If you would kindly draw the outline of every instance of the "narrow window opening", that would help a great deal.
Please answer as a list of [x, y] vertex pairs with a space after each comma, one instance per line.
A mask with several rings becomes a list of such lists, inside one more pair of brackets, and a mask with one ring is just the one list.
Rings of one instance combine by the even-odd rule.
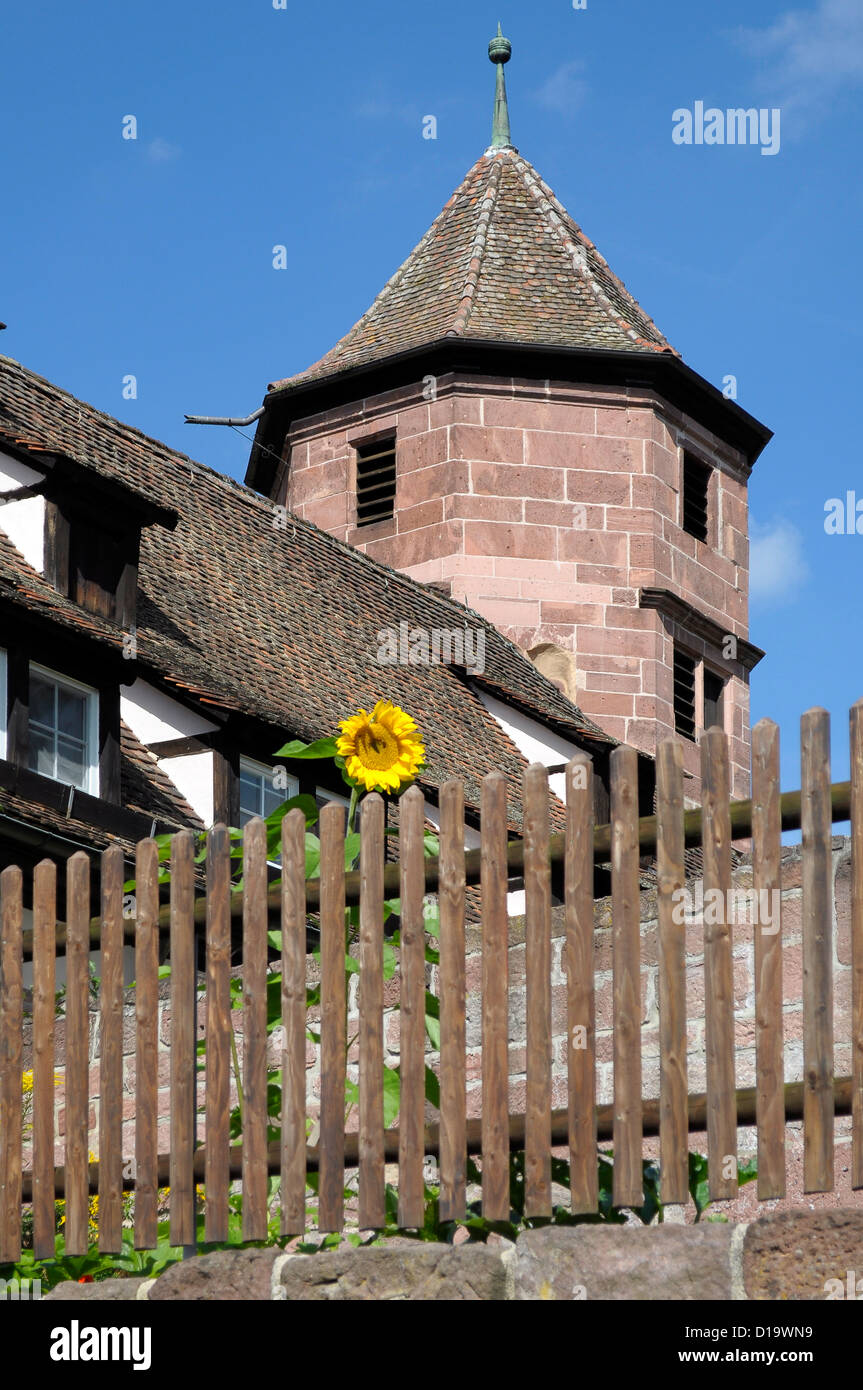
[[391, 519], [394, 515], [396, 484], [396, 454], [395, 437], [357, 446], [357, 525], [360, 527]]
[[675, 730], [681, 736], [694, 741], [696, 725], [695, 677], [696, 663], [695, 658], [675, 646], [674, 653], [674, 708]]
[[683, 529], [698, 540], [706, 541], [708, 534], [708, 491], [711, 469], [689, 453], [683, 453], [683, 480], [682, 499]]
[[720, 677], [705, 667], [703, 671], [703, 720], [704, 728], [708, 729], [714, 726], [724, 727], [723, 718], [723, 700], [724, 682]]

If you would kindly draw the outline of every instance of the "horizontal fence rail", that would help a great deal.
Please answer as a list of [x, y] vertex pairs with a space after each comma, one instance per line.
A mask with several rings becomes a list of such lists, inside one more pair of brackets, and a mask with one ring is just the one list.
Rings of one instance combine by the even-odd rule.
[[[729, 808], [732, 840], [750, 839], [753, 828], [754, 803], [751, 799], [732, 803]], [[801, 794], [799, 790], [781, 794], [778, 810], [781, 832], [800, 830], [802, 825]], [[848, 781], [830, 785], [831, 824], [843, 823], [851, 819], [852, 783]], [[638, 846], [642, 855], [654, 855], [658, 848], [658, 824], [656, 815], [638, 818]], [[593, 827], [592, 861], [603, 865], [611, 860], [612, 826], [607, 824]], [[686, 848], [700, 847], [702, 839], [702, 810], [692, 807], [684, 813], [684, 844]], [[524, 840], [508, 842], [506, 854], [507, 875], [512, 878], [524, 876]], [[439, 892], [441, 881], [440, 859], [432, 856], [424, 860], [424, 892]], [[465, 882], [470, 887], [481, 883], [481, 850], [465, 851]], [[554, 866], [563, 866], [566, 856], [566, 838], [559, 831], [549, 838], [549, 861]], [[351, 872], [345, 874], [345, 901], [348, 906], [359, 904], [361, 896], [361, 873]], [[388, 863], [384, 869], [384, 898], [397, 896], [400, 883], [399, 864]], [[245, 899], [242, 890], [230, 893], [228, 909], [232, 923], [242, 924]], [[314, 877], [306, 882], [306, 901], [309, 912], [320, 910], [320, 878]], [[271, 927], [278, 924], [281, 912], [281, 897], [277, 889], [267, 893], [267, 909]], [[170, 932], [170, 907], [161, 906], [156, 920], [160, 935], [168, 936]], [[206, 899], [197, 898], [194, 905], [193, 920], [198, 927], [206, 926]], [[93, 945], [99, 946], [102, 919], [95, 915], [90, 922], [90, 938]], [[23, 932], [23, 949], [25, 960], [33, 954], [33, 932], [28, 929]], [[136, 940], [134, 922], [125, 921], [124, 938], [130, 945]], [[56, 931], [57, 947], [65, 947], [66, 924], [58, 921]]]
[[[552, 1157], [568, 1157], [571, 1212], [585, 1216], [598, 1211], [597, 1143], [612, 1138], [614, 1206], [642, 1205], [644, 1138], [659, 1136], [662, 1201], [686, 1202], [689, 1132], [706, 1129], [711, 1199], [729, 1200], [737, 1195], [737, 1129], [744, 1123], [758, 1127], [759, 1200], [785, 1196], [785, 1125], [803, 1118], [805, 1192], [830, 1192], [834, 1186], [834, 1117], [851, 1115], [852, 1186], [863, 1185], [863, 704], [851, 715], [851, 782], [831, 787], [827, 712], [811, 710], [801, 720], [801, 790], [780, 795], [778, 729], [766, 720], [753, 730], [753, 796], [749, 802], [730, 803], [727, 740], [718, 728], [701, 737], [702, 809], [684, 811], [682, 745], [671, 739], [658, 750], [656, 816], [639, 819], [637, 755], [625, 746], [611, 754], [611, 825], [595, 828], [591, 762], [579, 754], [566, 767], [566, 829], [551, 835], [548, 770], [533, 764], [524, 774], [522, 841], [507, 843], [507, 783], [498, 771], [482, 779], [481, 849], [465, 852], [464, 789], [454, 781], [441, 788], [439, 857], [424, 858], [423, 794], [413, 787], [400, 798], [398, 864], [385, 866], [383, 801], [372, 793], [360, 805], [359, 868], [345, 872], [345, 809], [332, 802], [320, 811], [320, 878], [305, 880], [305, 816], [293, 809], [282, 822], [281, 883], [268, 887], [266, 826], [255, 819], [243, 831], [242, 895], [232, 890], [229, 835], [218, 825], [207, 834], [206, 898], [195, 898], [195, 836], [186, 830], [172, 838], [167, 923], [170, 945], [169, 1149], [159, 1135], [159, 939], [165, 925], [156, 844], [137, 846], [134, 922], [123, 920], [123, 855], [116, 845], [101, 855], [99, 915], [93, 928], [90, 859], [78, 852], [65, 864], [67, 917], [61, 936], [56, 922], [57, 870], [47, 860], [36, 867], [32, 885], [33, 931], [24, 932], [24, 874], [14, 865], [0, 873], [0, 1265], [19, 1259], [27, 1203], [35, 1258], [54, 1257], [57, 1200], [64, 1200], [65, 1253], [85, 1254], [95, 1229], [101, 1252], [121, 1250], [124, 1221], [133, 1220], [135, 1246], [152, 1248], [169, 1186], [170, 1239], [188, 1248], [227, 1238], [233, 1192], [242, 1185], [242, 1239], [266, 1240], [275, 1199], [281, 1236], [341, 1231], [349, 1218], [362, 1229], [424, 1224], [424, 1158], [439, 1159], [440, 1219], [464, 1220], [471, 1195], [468, 1156], [480, 1158], [482, 1215], [493, 1222], [510, 1219], [510, 1154], [524, 1152], [524, 1216], [541, 1221], [553, 1214]], [[732, 838], [751, 835], [753, 890], [770, 895], [780, 888], [781, 829], [792, 821], [802, 826], [802, 1083], [784, 1082], [781, 918], [740, 927], [726, 910], [703, 914], [706, 1090], [692, 1093], [687, 1072], [686, 930], [675, 911], [685, 880], [684, 849], [697, 843], [703, 852], [703, 892], [730, 901]], [[852, 841], [850, 1076], [835, 1078], [831, 828], [850, 816]], [[613, 1102], [597, 1105], [597, 1009], [593, 869], [595, 861], [611, 862], [611, 982]], [[659, 1097], [644, 1097], [640, 860], [656, 851]], [[523, 874], [525, 899], [526, 1080], [522, 1107], [510, 1113], [508, 885]], [[742, 930], [754, 935], [756, 1085], [736, 1088], [734, 948]], [[481, 884], [481, 1009], [469, 1018], [466, 990], [466, 887]], [[565, 998], [555, 1004], [552, 987], [552, 865], [563, 866]], [[124, 1080], [123, 943], [135, 946], [134, 1072]], [[398, 1126], [386, 1128], [390, 1079], [384, 1066], [386, 1008], [398, 1007]], [[66, 955], [61, 1134], [55, 1084], [57, 954]], [[467, 1035], [480, 1033], [481, 1114], [468, 1118], [466, 1083]], [[32, 957], [32, 1087], [25, 1088], [24, 974], [25, 942]], [[91, 1058], [89, 955], [99, 945], [99, 1048]], [[310, 910], [320, 913], [320, 970], [307, 981], [306, 922]], [[553, 1105], [554, 1038], [565, 1035], [565, 1107]], [[439, 894], [439, 940], [427, 940], [424, 900], [431, 889]], [[232, 925], [240, 905], [243, 979], [231, 978]], [[397, 971], [384, 904], [399, 898]], [[397, 1215], [387, 1215], [387, 1165], [398, 1163]], [[307, 1095], [307, 1052], [320, 1057], [320, 1096]], [[242, 994], [242, 1058], [233, 1022], [236, 990]], [[346, 1179], [356, 1172], [356, 1208], [346, 1214]], [[134, 1115], [134, 1150], [124, 1146], [122, 1117]], [[273, 1108], [273, 1050], [282, 1092]], [[131, 1191], [135, 1210], [125, 1213], [123, 1193]], [[429, 1013], [430, 959], [436, 988]], [[240, 1104], [232, 1110], [232, 1070]]]

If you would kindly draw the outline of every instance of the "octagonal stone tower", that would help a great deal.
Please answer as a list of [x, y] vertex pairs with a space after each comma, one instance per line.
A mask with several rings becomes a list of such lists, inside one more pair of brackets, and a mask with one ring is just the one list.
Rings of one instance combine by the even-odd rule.
[[763, 654], [748, 641], [748, 477], [771, 432], [686, 365], [510, 139], [503, 71], [510, 47], [499, 35], [489, 49], [498, 70], [493, 139], [420, 242], [361, 319], [318, 363], [268, 388], [246, 480], [289, 510], [416, 579], [435, 585], [487, 617], [607, 732], [653, 755], [660, 740], [676, 733], [683, 740], [688, 798], [699, 798], [697, 735], [718, 722], [730, 737], [733, 796], [749, 795], [749, 672]]

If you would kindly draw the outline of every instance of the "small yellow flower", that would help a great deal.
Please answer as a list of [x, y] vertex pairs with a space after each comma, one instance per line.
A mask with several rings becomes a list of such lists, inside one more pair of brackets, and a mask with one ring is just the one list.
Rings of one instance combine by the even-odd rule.
[[342, 734], [337, 743], [338, 754], [345, 759], [348, 776], [368, 790], [397, 791], [401, 786], [413, 780], [424, 760], [425, 750], [419, 738], [417, 725], [407, 713], [387, 700], [379, 700], [370, 714], [363, 709], [350, 718], [339, 722]]
[[22, 1074], [22, 1093], [25, 1095], [31, 1094], [34, 1086], [34, 1074], [32, 1070], [25, 1070]]

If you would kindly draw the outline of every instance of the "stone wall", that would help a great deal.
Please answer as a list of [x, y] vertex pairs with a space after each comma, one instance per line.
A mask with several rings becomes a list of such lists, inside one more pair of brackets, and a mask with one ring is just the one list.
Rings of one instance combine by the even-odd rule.
[[863, 1211], [842, 1210], [822, 1213], [793, 1212], [738, 1226], [703, 1224], [689, 1228], [592, 1225], [571, 1228], [549, 1227], [526, 1232], [513, 1243], [430, 1245], [399, 1239], [380, 1247], [311, 1254], [283, 1254], [277, 1249], [213, 1253], [178, 1263], [154, 1280], [114, 1279], [95, 1284], [61, 1283], [45, 1299], [53, 1301], [467, 1301], [799, 1301], [863, 1299]]

